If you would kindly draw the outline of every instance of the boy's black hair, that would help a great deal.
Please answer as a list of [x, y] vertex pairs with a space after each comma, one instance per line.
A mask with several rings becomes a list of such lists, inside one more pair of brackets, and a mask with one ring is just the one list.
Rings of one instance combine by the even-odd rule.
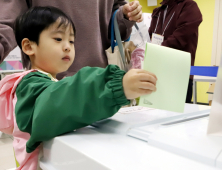
[[[49, 6], [45, 6], [47, 7], [33, 7], [28, 10], [28, 11], [21, 15], [16, 19], [14, 28], [15, 36], [17, 43], [21, 50], [22, 50], [22, 48], [21, 43], [24, 38], [28, 38], [30, 41], [35, 42], [38, 46], [39, 40], [39, 38], [42, 31], [48, 28], [48, 27], [56, 22], [58, 18], [60, 19], [60, 23], [58, 27], [71, 25], [73, 29], [75, 35], [76, 32], [74, 24], [69, 16], [68, 16], [63, 12], [57, 8]], [[31, 69], [31, 62], [29, 56], [22, 52], [22, 60], [23, 68], [27, 69]]]

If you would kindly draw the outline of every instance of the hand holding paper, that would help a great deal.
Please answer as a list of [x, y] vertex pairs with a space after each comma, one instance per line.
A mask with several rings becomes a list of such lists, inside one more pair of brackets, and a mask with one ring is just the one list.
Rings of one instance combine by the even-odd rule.
[[155, 75], [152, 73], [145, 70], [137, 69], [131, 69], [131, 70], [127, 72], [123, 78], [123, 86], [125, 95], [127, 99], [133, 99], [141, 96], [142, 95], [149, 94], [156, 90], [156, 83], [157, 79]]
[[183, 112], [184, 110], [185, 101], [187, 90], [190, 72], [191, 57], [190, 53], [185, 52], [158, 45], [147, 43], [146, 48], [144, 62], [143, 69], [151, 72], [155, 74], [158, 79], [156, 85], [157, 91], [151, 94], [147, 95], [141, 97], [139, 105], [142, 106], [159, 109], [177, 112]]

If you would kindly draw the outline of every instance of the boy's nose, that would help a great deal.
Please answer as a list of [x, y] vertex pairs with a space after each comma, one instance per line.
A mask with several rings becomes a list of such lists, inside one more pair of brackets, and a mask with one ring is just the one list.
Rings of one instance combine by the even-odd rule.
[[69, 52], [70, 50], [69, 46], [68, 48], [67, 46], [65, 49], [65, 52]]
[[64, 50], [64, 52], [69, 52], [70, 50], [70, 46], [69, 45], [65, 45]]

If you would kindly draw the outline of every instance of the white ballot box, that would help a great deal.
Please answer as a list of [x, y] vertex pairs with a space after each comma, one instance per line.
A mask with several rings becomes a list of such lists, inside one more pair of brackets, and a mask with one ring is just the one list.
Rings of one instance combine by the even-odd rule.
[[150, 169], [154, 170], [159, 169], [183, 169], [194, 169], [209, 170], [216, 169], [216, 167], [181, 155], [170, 152], [152, 145], [148, 142], [142, 139], [142, 140], [136, 137], [129, 136], [129, 132], [133, 129], [151, 123], [160, 122], [165, 119], [174, 121], [182, 118], [186, 119], [187, 116], [203, 115], [209, 114], [210, 106], [205, 106], [189, 104], [186, 104], [184, 113], [169, 112], [161, 110], [137, 107], [133, 108], [123, 108], [115, 115], [112, 118], [98, 122], [93, 125], [62, 136], [57, 137], [44, 143], [43, 148], [43, 157], [40, 162], [40, 165], [43, 170], [69, 170], [74, 169], [89, 170], [104, 170], [108, 169], [117, 170], [133, 170], [137, 169], [140, 170]]

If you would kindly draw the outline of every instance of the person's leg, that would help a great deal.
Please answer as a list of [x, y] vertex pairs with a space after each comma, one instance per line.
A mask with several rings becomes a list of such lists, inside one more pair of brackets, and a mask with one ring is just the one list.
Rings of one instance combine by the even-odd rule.
[[186, 103], [193, 103], [191, 102], [193, 91], [193, 80], [191, 79], [189, 79], [188, 87], [186, 99]]

